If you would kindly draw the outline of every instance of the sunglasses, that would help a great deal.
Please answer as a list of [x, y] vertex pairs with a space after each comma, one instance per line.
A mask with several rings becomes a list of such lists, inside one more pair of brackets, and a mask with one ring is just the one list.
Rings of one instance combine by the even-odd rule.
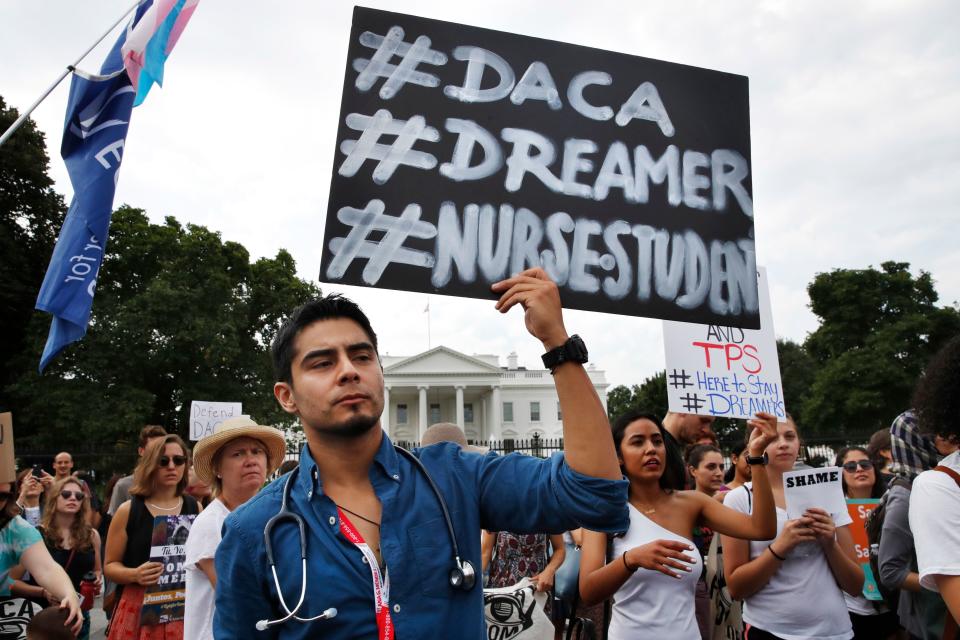
[[0, 502], [3, 502], [11, 500], [14, 496], [14, 494], [10, 492], [0, 492]]
[[846, 462], [841, 467], [846, 471], [852, 473], [856, 472], [858, 467], [863, 470], [869, 470], [873, 468], [873, 462], [867, 459], [862, 459], [862, 460]]
[[78, 491], [62, 490], [59, 496], [66, 500], [70, 499], [72, 497], [78, 501], [82, 501], [85, 497], [84, 492]]
[[178, 467], [185, 465], [187, 459], [185, 456], [177, 455], [171, 456], [161, 456], [158, 461], [160, 467], [165, 467], [169, 466], [171, 460], [175, 466]]

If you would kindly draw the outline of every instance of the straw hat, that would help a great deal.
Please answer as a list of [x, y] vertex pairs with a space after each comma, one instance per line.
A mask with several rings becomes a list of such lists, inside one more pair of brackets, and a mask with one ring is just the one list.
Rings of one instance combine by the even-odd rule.
[[267, 450], [268, 462], [266, 473], [268, 477], [282, 462], [286, 453], [286, 446], [283, 432], [273, 427], [258, 425], [248, 417], [239, 417], [226, 420], [216, 426], [212, 434], [200, 440], [194, 447], [193, 456], [194, 470], [199, 478], [208, 484], [212, 484], [215, 474], [213, 467], [213, 460], [217, 452], [230, 441], [243, 437], [253, 438], [263, 443]]
[[450, 423], [436, 423], [428, 428], [424, 433], [421, 439], [420, 446], [422, 447], [441, 442], [452, 442], [458, 444], [463, 450], [478, 453], [486, 453], [490, 450], [486, 447], [482, 447], [468, 444], [464, 431], [458, 425]]

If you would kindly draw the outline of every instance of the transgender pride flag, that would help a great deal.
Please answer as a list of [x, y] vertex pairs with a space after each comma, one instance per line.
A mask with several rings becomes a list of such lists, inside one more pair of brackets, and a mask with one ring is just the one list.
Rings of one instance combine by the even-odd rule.
[[145, 99], [153, 83], [163, 85], [163, 67], [200, 0], [155, 0], [128, 36], [122, 50], [123, 63], [136, 94], [134, 106], [140, 105]]

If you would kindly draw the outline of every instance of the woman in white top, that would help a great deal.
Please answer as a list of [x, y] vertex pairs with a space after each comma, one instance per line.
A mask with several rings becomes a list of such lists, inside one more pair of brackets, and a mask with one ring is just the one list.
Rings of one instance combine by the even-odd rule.
[[186, 543], [185, 555], [186, 577], [186, 594], [183, 638], [190, 640], [213, 640], [213, 623], [217, 577], [214, 562], [215, 552], [221, 540], [221, 527], [229, 513], [253, 497], [263, 485], [266, 477], [280, 465], [285, 454], [285, 440], [282, 432], [274, 428], [258, 425], [248, 417], [228, 419], [216, 427], [214, 433], [200, 440], [194, 448], [194, 470], [198, 478], [212, 487], [213, 500], [195, 520]]
[[[761, 466], [754, 471], [757, 487], [757, 508], [751, 517], [738, 513], [700, 492], [679, 490], [668, 483], [675, 474], [664, 473], [667, 467], [683, 466], [683, 461], [667, 454], [665, 429], [657, 417], [639, 412], [628, 412], [613, 423], [613, 437], [621, 467], [629, 483], [630, 527], [624, 536], [613, 540], [611, 557], [606, 558], [607, 534], [585, 531], [581, 558], [580, 588], [583, 601], [587, 606], [613, 596], [614, 602], [608, 638], [612, 640], [634, 639], [642, 632], [643, 637], [684, 640], [699, 640], [701, 636], [694, 615], [694, 593], [702, 568], [702, 561], [691, 540], [694, 527], [702, 524], [714, 530], [747, 538], [764, 538], [774, 534], [775, 518], [772, 494]], [[768, 414], [757, 414], [758, 419], [751, 420], [750, 450], [759, 456], [776, 435], [776, 418]]]
[[[800, 518], [787, 521], [782, 474], [793, 469], [799, 452], [800, 440], [794, 421], [778, 423], [778, 437], [765, 449], [770, 461], [767, 469], [776, 505], [777, 533], [775, 539], [752, 542], [723, 535], [724, 570], [731, 597], [743, 600], [744, 640], [782, 639], [787, 640], [848, 640], [854, 636], [841, 590], [851, 595], [860, 595], [864, 577], [863, 570], [857, 562], [849, 525], [852, 521], [847, 511], [831, 514], [819, 509], [810, 509]], [[755, 466], [753, 487], [747, 484], [729, 493], [723, 504], [746, 513], [759, 506]]]

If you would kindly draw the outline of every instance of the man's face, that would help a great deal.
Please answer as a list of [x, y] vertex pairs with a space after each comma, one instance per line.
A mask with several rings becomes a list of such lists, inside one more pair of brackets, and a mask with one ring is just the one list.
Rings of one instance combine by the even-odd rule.
[[163, 439], [166, 437], [161, 435], [162, 436], [156, 436], [146, 439], [146, 447], [138, 447], [138, 454], [141, 458], [147, 449], [155, 442]]
[[359, 324], [347, 318], [335, 318], [315, 322], [302, 330], [294, 341], [294, 353], [291, 365], [292, 383], [279, 382], [275, 384], [275, 394], [283, 409], [300, 417], [304, 427], [329, 435], [356, 437], [378, 424], [383, 408], [383, 374], [377, 354], [369, 338]]
[[55, 458], [53, 465], [56, 477], [60, 478], [70, 475], [73, 467], [72, 457], [67, 453], [60, 453]]
[[696, 443], [702, 439], [705, 441], [715, 441], [716, 437], [712, 429], [712, 425], [715, 419], [713, 416], [702, 416], [694, 414], [683, 414], [680, 431], [682, 440], [685, 444]]

